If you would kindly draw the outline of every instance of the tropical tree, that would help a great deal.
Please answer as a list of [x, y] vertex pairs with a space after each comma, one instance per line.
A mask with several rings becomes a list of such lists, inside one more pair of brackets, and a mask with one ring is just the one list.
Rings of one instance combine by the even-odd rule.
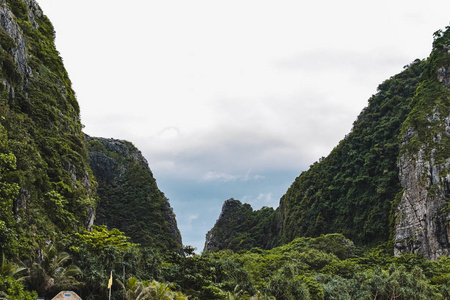
[[25, 291], [22, 282], [26, 277], [26, 272], [27, 268], [18, 266], [18, 265], [12, 262], [8, 262], [3, 252], [2, 258], [2, 262], [0, 268], [0, 299], [21, 300], [34, 300], [37, 296], [36, 292]]
[[140, 281], [135, 277], [132, 277], [127, 280], [125, 284], [121, 282], [122, 281], [116, 279], [116, 280], [122, 288], [124, 291], [124, 295], [126, 300], [137, 300], [144, 299], [146, 291], [144, 286], [142, 282]]
[[27, 269], [26, 267], [21, 267], [16, 264], [12, 262], [8, 262], [6, 258], [4, 253], [3, 252], [2, 259], [2, 263], [0, 269], [0, 276], [5, 277], [11, 277], [19, 281], [21, 281], [25, 278], [26, 274], [25, 273]]
[[135, 277], [131, 277], [126, 281], [125, 286], [120, 280], [116, 280], [121, 286], [125, 291], [124, 295], [126, 300], [187, 300], [188, 298], [180, 292], [172, 291], [169, 284], [157, 282], [158, 281], [140, 281]]
[[17, 300], [35, 300], [37, 297], [37, 293], [34, 291], [29, 291], [25, 290], [24, 286], [17, 280], [13, 278], [8, 276], [4, 276], [0, 275], [0, 299]]
[[285, 300], [305, 300], [310, 299], [310, 296], [307, 287], [300, 281], [292, 277], [287, 277], [280, 272], [270, 278], [269, 284], [267, 288], [268, 293], [275, 296], [276, 299]]
[[[337, 275], [323, 274], [316, 274], [315, 278], [322, 286], [323, 291], [325, 299], [342, 300], [349, 300], [354, 299], [352, 293], [351, 287], [355, 286], [354, 285], [354, 280], [341, 277]], [[368, 297], [361, 297], [364, 298], [370, 298]]]
[[386, 285], [387, 287], [387, 296], [393, 299], [421, 299], [434, 298], [433, 292], [430, 286], [426, 283], [424, 274], [420, 268], [414, 267], [411, 272], [407, 271], [405, 266], [399, 266], [392, 264], [388, 270], [389, 274]]
[[78, 279], [84, 283], [80, 288], [79, 294], [83, 299], [90, 300], [99, 299], [104, 295], [110, 272], [112, 271], [115, 277], [119, 274], [123, 274], [124, 268], [128, 274], [140, 277], [151, 278], [152, 271], [160, 269], [154, 267], [155, 256], [151, 255], [151, 251], [138, 248], [136, 244], [128, 242], [129, 238], [117, 229], [108, 230], [106, 226], [93, 226], [92, 231], [86, 231], [76, 234], [70, 248], [72, 255], [73, 261], [82, 271], [81, 275]]
[[183, 255], [173, 252], [167, 255], [161, 269], [161, 276], [164, 282], [172, 282], [177, 290], [181, 290], [184, 294], [191, 295], [195, 298], [208, 300], [213, 299], [217, 299], [217, 290], [213, 282], [214, 267], [211, 261], [205, 257], [193, 254], [188, 248]]
[[71, 256], [65, 252], [58, 252], [56, 248], [53, 244], [49, 244], [39, 251], [38, 260], [32, 264], [29, 271], [28, 284], [32, 289], [37, 291], [39, 295], [47, 296], [59, 291], [60, 290], [69, 288], [73, 289], [81, 283], [75, 278], [81, 274], [81, 270], [77, 267], [71, 264]]
[[273, 296], [265, 294], [263, 294], [259, 291], [256, 291], [258, 292], [249, 299], [252, 300], [275, 300], [277, 299]]
[[232, 292], [228, 291], [225, 295], [225, 299], [228, 300], [235, 300], [248, 299], [248, 297], [245, 297], [245, 294], [243, 290], [241, 289], [240, 288], [237, 284]]
[[148, 288], [148, 292], [149, 298], [147, 299], [156, 300], [172, 300], [177, 299], [181, 300], [185, 300], [189, 299], [180, 292], [176, 292], [171, 290], [170, 288], [170, 284], [165, 283], [161, 283], [153, 280], [154, 281], [148, 282], [144, 282], [144, 285]]

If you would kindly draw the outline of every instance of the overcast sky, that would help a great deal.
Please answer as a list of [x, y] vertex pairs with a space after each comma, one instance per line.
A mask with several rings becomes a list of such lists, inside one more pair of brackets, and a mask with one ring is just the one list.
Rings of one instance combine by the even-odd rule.
[[353, 122], [381, 82], [398, 73], [416, 58], [424, 59], [430, 54], [433, 32], [450, 24], [450, 0], [413, 1], [409, 0], [347, 1], [325, 0], [321, 1], [169, 0], [37, 0], [55, 27], [57, 48], [64, 60], [81, 108], [81, 116], [87, 135], [125, 139], [134, 143], [146, 157], [161, 190], [165, 193], [176, 213], [184, 244], [203, 249], [205, 233], [212, 227], [220, 212], [223, 201], [232, 197], [249, 203], [256, 209], [266, 206], [277, 207], [280, 198], [298, 175], [321, 157], [326, 156], [350, 130]]

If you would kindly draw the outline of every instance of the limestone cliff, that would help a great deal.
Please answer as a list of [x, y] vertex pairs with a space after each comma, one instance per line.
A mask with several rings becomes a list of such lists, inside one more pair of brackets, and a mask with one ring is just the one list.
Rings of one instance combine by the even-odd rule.
[[179, 250], [182, 246], [181, 238], [173, 211], [168, 200], [158, 188], [155, 180], [146, 160], [138, 149], [129, 142], [115, 139], [93, 138], [86, 136], [90, 159], [90, 165], [98, 183], [98, 195], [100, 199], [97, 209], [95, 224], [103, 224], [111, 228], [117, 228], [129, 236], [133, 242], [139, 243], [143, 246], [149, 246], [163, 250]]
[[34, 0], [0, 0], [0, 155], [2, 156], [0, 180], [0, 247], [10, 252], [25, 256], [31, 255], [39, 245], [45, 242], [57, 240], [69, 233], [88, 228], [92, 224], [95, 201], [95, 186], [92, 173], [88, 165], [88, 154], [84, 144], [79, 108], [69, 78], [54, 44], [55, 33], [52, 25]]
[[443, 255], [450, 255], [450, 91], [450, 47], [450, 32], [436, 32], [433, 51], [430, 57], [428, 70], [423, 74], [426, 79], [417, 91], [414, 101], [415, 105], [404, 125], [402, 146], [398, 163], [400, 180], [404, 191], [397, 209], [397, 216], [395, 228], [395, 254], [410, 253], [419, 253], [431, 259], [436, 259]]
[[[406, 253], [419, 253], [431, 259], [437, 259], [441, 256], [450, 254], [450, 214], [449, 210], [450, 188], [450, 174], [448, 173], [450, 166], [450, 158], [446, 159], [444, 163], [437, 163], [435, 159], [436, 148], [428, 149], [424, 145], [419, 152], [411, 156], [405, 154], [399, 160], [400, 179], [404, 190], [401, 200], [397, 208], [397, 219], [395, 231], [395, 255]], [[450, 117], [445, 118], [448, 129], [449, 123]]]

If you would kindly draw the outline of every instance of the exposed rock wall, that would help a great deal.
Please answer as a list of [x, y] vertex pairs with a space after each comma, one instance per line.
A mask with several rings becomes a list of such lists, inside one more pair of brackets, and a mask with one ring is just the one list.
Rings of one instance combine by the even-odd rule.
[[429, 60], [429, 69], [422, 75], [428, 77], [417, 91], [414, 101], [414, 107], [404, 126], [402, 145], [398, 162], [399, 176], [403, 189], [403, 194], [397, 208], [396, 214], [394, 254], [416, 253], [435, 260], [444, 255], [450, 255], [450, 88], [450, 74], [449, 69], [450, 53], [446, 48], [450, 41], [450, 34], [447, 32], [435, 40], [434, 48]]
[[416, 156], [410, 157], [407, 155], [402, 156], [399, 160], [400, 179], [405, 191], [397, 208], [397, 221], [395, 233], [395, 255], [399, 255], [405, 253], [417, 253], [425, 256], [431, 259], [437, 259], [441, 256], [450, 254], [450, 213], [448, 213], [450, 193], [450, 174], [447, 173], [450, 168], [450, 158], [446, 160], [444, 164], [436, 164], [433, 158], [434, 149], [431, 153], [432, 155], [428, 161], [425, 157], [425, 151], [421, 150]]
[[[17, 70], [20, 74], [29, 76], [32, 74], [31, 69], [28, 65], [28, 58], [27, 44], [26, 40], [23, 35], [23, 33], [15, 19], [13, 14], [4, 1], [0, 1], [0, 24], [3, 29], [8, 36], [14, 41], [14, 45], [11, 49], [11, 53], [15, 63], [17, 67]], [[34, 21], [35, 17], [39, 17], [42, 16], [42, 12], [37, 5], [34, 0], [30, 0], [29, 3], [35, 7], [35, 10], [29, 11], [29, 15]], [[35, 26], [38, 25], [34, 22]]]

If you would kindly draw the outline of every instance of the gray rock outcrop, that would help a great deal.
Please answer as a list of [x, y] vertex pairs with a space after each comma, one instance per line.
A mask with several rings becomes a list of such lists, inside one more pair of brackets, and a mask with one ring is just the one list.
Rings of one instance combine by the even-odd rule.
[[[422, 123], [427, 124], [425, 129], [414, 126], [410, 126], [405, 132], [402, 143], [402, 147], [409, 150], [403, 152], [398, 161], [399, 177], [404, 191], [396, 212], [396, 219], [394, 252], [396, 256], [406, 253], [416, 253], [435, 260], [444, 255], [450, 255], [450, 157], [449, 153], [450, 127], [450, 116], [447, 111], [449, 105], [447, 95], [443, 94], [444, 101], [423, 97], [417, 102], [420, 108]], [[450, 73], [442, 66], [437, 72], [437, 83], [444, 86], [444, 94], [450, 81]], [[420, 92], [425, 94], [425, 90]]]
[[407, 253], [416, 253], [435, 260], [441, 256], [450, 254], [450, 213], [448, 213], [448, 200], [450, 196], [450, 191], [449, 187], [450, 179], [450, 175], [448, 171], [450, 167], [450, 158], [443, 165], [435, 164], [433, 157], [429, 160], [424, 157], [425, 151], [421, 151], [414, 157], [402, 156], [399, 160], [400, 179], [404, 190], [403, 196], [397, 209], [397, 219], [395, 239], [395, 255]]
[[[5, 1], [0, 1], [0, 26], [12, 40], [14, 44], [11, 48], [11, 52], [15, 63], [17, 67], [17, 71], [21, 74], [31, 76], [32, 72], [30, 67], [28, 65], [28, 59], [27, 44], [19, 25], [16, 21], [13, 14], [9, 9]], [[34, 0], [30, 0], [30, 5], [36, 8], [32, 13], [31, 9], [28, 16], [34, 19], [34, 14], [42, 15], [42, 12], [37, 5]]]

